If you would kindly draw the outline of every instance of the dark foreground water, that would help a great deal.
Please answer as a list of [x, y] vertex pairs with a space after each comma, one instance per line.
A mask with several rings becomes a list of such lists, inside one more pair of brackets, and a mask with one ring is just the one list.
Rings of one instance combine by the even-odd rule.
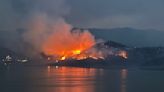
[[23, 67], [17, 66], [13, 66], [15, 67], [10, 67], [6, 70], [1, 70], [0, 73], [0, 92], [164, 92], [164, 71], [153, 71], [148, 70], [126, 69], [105, 69], [83, 68], [61, 67], [39, 66], [27, 66]]

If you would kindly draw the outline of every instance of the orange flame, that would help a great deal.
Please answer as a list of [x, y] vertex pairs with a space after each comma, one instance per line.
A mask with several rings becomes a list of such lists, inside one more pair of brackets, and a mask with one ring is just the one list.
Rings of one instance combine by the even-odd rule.
[[118, 56], [123, 57], [125, 59], [129, 58], [128, 57], [128, 55], [126, 51], [120, 51], [118, 54]]
[[64, 25], [58, 25], [56, 29], [57, 29], [53, 34], [49, 36], [45, 42], [43, 44], [42, 48], [43, 52], [47, 55], [51, 55], [51, 56], [55, 57], [56, 60], [60, 60], [71, 59], [85, 59], [89, 57], [98, 57], [96, 56], [88, 55], [83, 53], [86, 49], [91, 48], [96, 42], [93, 35], [88, 31], [87, 30], [83, 31], [79, 30], [72, 30], [71, 26], [67, 24], [62, 24]]

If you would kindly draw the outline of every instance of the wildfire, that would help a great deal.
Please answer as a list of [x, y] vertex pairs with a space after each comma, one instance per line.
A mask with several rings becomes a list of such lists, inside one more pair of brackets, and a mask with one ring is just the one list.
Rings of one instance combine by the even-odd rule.
[[82, 31], [77, 29], [78, 30], [72, 30], [72, 28], [71, 26], [67, 24], [62, 24], [64, 25], [59, 25], [59, 27], [55, 30], [53, 34], [48, 37], [43, 44], [42, 48], [43, 52], [47, 55], [55, 57], [52, 59], [58, 60], [75, 59], [79, 60], [89, 58], [89, 57], [92, 58], [92, 57], [97, 58], [100, 56], [96, 55], [96, 52], [92, 53], [85, 53], [85, 49], [86, 50], [90, 48], [96, 44], [95, 38], [94, 37], [89, 31], [85, 30]]
[[72, 53], [63, 54], [65, 55], [60, 58], [57, 60], [61, 60], [62, 61], [68, 59], [72, 59], [81, 60], [89, 58], [96, 59], [94, 60], [100, 59], [104, 59], [104, 57], [103, 56], [99, 54], [94, 52], [95, 53], [91, 52], [93, 53], [89, 53], [84, 51], [79, 50], [76, 50], [72, 51]]
[[[107, 46], [101, 48], [101, 45], [101, 44], [97, 46], [97, 41], [96, 41], [94, 36], [87, 30], [76, 29], [71, 25], [67, 23], [64, 19], [60, 17], [56, 19], [54, 20], [56, 21], [51, 21], [51, 18], [45, 16], [50, 14], [46, 14], [42, 16], [36, 16], [36, 19], [34, 16], [34, 20], [32, 20], [29, 26], [28, 32], [23, 35], [25, 42], [29, 43], [33, 48], [29, 52], [35, 55], [36, 54], [42, 52], [49, 61], [52, 60], [57, 62], [69, 59], [73, 59], [80, 60], [89, 58], [96, 59], [105, 59], [108, 55], [119, 56], [124, 57], [126, 60], [127, 56], [127, 53], [125, 52], [120, 52], [118, 55], [117, 51], [110, 51], [110, 48]], [[103, 44], [102, 44], [103, 47], [105, 45]], [[34, 54], [33, 52], [34, 50]]]
[[81, 53], [81, 50], [75, 50], [74, 49], [73, 54], [77, 55]]
[[62, 56], [60, 60], [65, 60], [66, 58], [64, 55], [63, 58]]
[[126, 59], [128, 58], [128, 55], [126, 51], [120, 51], [118, 54], [118, 56], [122, 57]]
[[[44, 40], [42, 41], [41, 48], [42, 52], [46, 55], [52, 57], [47, 59], [50, 60], [54, 59], [53, 60], [58, 62], [59, 61], [67, 60], [68, 59], [72, 59], [81, 60], [89, 58], [96, 59], [103, 59], [108, 55], [106, 49], [104, 50], [98, 49], [94, 47], [97, 43], [97, 42], [92, 34], [87, 30], [73, 29], [71, 25], [68, 24], [63, 21], [59, 21], [59, 23], [57, 22], [54, 26], [50, 27], [53, 28], [54, 31], [50, 31], [50, 34], [46, 35]], [[126, 59], [127, 57], [127, 53], [125, 52], [121, 52], [117, 55]]]

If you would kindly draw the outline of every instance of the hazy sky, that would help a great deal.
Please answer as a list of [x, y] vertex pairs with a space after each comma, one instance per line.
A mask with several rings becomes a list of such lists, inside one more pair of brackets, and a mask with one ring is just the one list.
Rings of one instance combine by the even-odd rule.
[[[68, 23], [72, 24], [74, 27], [87, 28], [109, 28], [128, 27], [140, 29], [151, 29], [160, 30], [164, 32], [164, 0], [0, 0], [0, 31], [3, 30], [13, 31], [13, 30], [21, 28], [26, 28], [27, 24], [30, 24], [29, 20], [33, 19], [33, 16], [35, 19], [35, 15], [44, 16], [44, 14], [48, 15], [49, 21], [50, 19], [50, 23], [59, 17], [64, 17]], [[131, 37], [133, 38], [130, 34], [132, 33], [125, 33], [126, 35], [125, 37], [121, 35], [122, 39], [119, 35], [115, 35], [113, 39], [117, 39], [121, 42], [127, 38], [128, 38], [127, 42], [132, 42], [130, 43], [132, 44], [136, 44], [140, 45], [143, 40], [143, 45], [154, 45], [154, 41], [156, 41], [158, 46], [159, 45], [164, 45], [163, 42], [162, 44], [164, 38], [162, 34], [157, 31], [152, 30], [154, 31], [153, 32], [145, 33], [142, 31], [137, 31], [139, 36], [143, 37], [134, 38], [138, 41], [127, 37]], [[110, 35], [106, 35], [100, 34], [104, 37], [106, 38]], [[16, 37], [19, 35], [12, 35]], [[8, 38], [6, 42], [10, 41], [8, 40]], [[133, 40], [129, 41], [129, 39]]]
[[[53, 11], [54, 8], [55, 12], [56, 13], [66, 13], [64, 16], [68, 22], [72, 24], [77, 27], [90, 28], [106, 28], [123, 27], [144, 28], [149, 29], [154, 28], [152, 29], [164, 30], [164, 25], [163, 27], [164, 21], [164, 0], [65, 0], [66, 1], [64, 5], [61, 6], [63, 7], [56, 7], [56, 0], [0, 0], [0, 28], [2, 29], [8, 27], [8, 26], [13, 27], [17, 26], [21, 24], [22, 24], [22, 20], [25, 20], [29, 14], [29, 12], [33, 10], [33, 7], [37, 6], [38, 2], [42, 2], [43, 5], [41, 7], [47, 6], [45, 7], [47, 8], [48, 6], [48, 10]], [[64, 8], [65, 9], [61, 9], [59, 8]], [[58, 9], [58, 12], [55, 11]]]
[[68, 20], [72, 23], [77, 26], [88, 27], [109, 28], [114, 27], [126, 27], [145, 28], [150, 28], [164, 30], [164, 0], [68, 0], [68, 1], [71, 6], [71, 12], [69, 17]]

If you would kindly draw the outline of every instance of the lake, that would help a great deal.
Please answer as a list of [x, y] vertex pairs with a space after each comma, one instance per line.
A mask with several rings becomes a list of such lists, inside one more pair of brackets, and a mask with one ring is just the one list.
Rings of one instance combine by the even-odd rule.
[[138, 69], [107, 69], [85, 68], [68, 67], [48, 66], [11, 66], [6, 69], [7, 70], [0, 71], [0, 92], [164, 92], [164, 71], [140, 70]]

